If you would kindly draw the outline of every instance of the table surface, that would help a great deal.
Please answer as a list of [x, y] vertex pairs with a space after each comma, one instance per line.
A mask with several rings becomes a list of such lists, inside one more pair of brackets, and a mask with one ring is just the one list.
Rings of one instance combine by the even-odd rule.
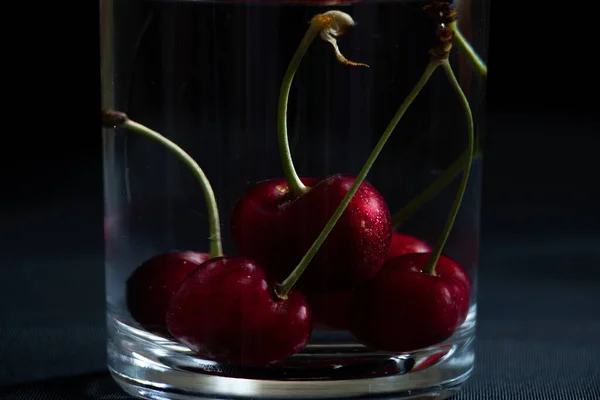
[[[566, 142], [552, 131], [568, 127], [568, 121], [542, 119], [535, 123], [503, 119], [489, 129], [511, 133], [506, 142], [520, 137], [535, 143], [543, 139], [549, 155], [560, 151], [573, 156], [567, 162], [541, 170], [520, 168], [529, 156], [525, 150], [513, 150], [510, 165], [503, 165], [498, 151], [486, 158], [485, 179], [494, 181], [484, 192], [483, 237], [480, 268], [475, 373], [455, 399], [600, 400], [600, 219], [598, 211], [590, 211], [599, 199], [577, 192], [587, 180], [583, 163], [597, 151], [598, 135], [588, 144]], [[128, 399], [106, 373], [102, 259], [101, 202], [88, 203], [92, 198], [101, 199], [100, 188], [87, 192], [79, 187], [54, 199], [53, 207], [31, 208], [2, 216], [3, 234], [0, 244], [0, 263], [7, 278], [0, 281], [0, 304], [4, 305], [0, 322], [0, 399], [104, 399]], [[573, 134], [581, 139], [586, 127], [581, 127]], [[565, 201], [573, 198], [572, 206], [565, 208]], [[36, 251], [25, 251], [34, 242]]]

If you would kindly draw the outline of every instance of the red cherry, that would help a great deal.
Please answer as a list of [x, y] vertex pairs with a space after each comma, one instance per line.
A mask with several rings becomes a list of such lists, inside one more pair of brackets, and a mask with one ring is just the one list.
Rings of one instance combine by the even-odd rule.
[[[345, 330], [349, 330], [349, 321], [350, 309], [353, 292], [349, 290], [325, 293], [318, 293], [309, 296], [310, 305], [313, 312], [313, 322], [315, 327], [322, 329]], [[406, 234], [393, 232], [391, 242], [387, 257], [389, 259], [402, 255], [412, 253], [422, 253], [431, 252], [432, 250], [428, 244], [417, 238]]]
[[387, 259], [389, 259], [403, 255], [413, 253], [427, 253], [432, 252], [431, 247], [425, 242], [413, 236], [401, 233], [394, 232], [392, 235], [391, 244], [388, 252]]
[[308, 341], [312, 330], [310, 309], [303, 295], [295, 290], [290, 291], [284, 301], [275, 295], [273, 286], [269, 284], [262, 269], [251, 260], [239, 257], [217, 257], [207, 261], [194, 271], [186, 278], [172, 298], [167, 317], [167, 326], [172, 336], [204, 358], [216, 361], [248, 365], [266, 364], [292, 355], [304, 348]]
[[440, 257], [435, 268], [435, 276], [422, 272], [430, 258], [430, 253], [414, 253], [391, 259], [386, 262], [377, 276], [359, 289], [352, 303], [351, 332], [365, 345], [384, 351], [401, 352], [416, 350], [442, 342], [450, 337], [466, 318], [468, 312], [471, 287], [468, 275], [458, 263], [445, 256]]
[[[315, 327], [320, 329], [335, 330], [348, 330], [351, 301], [353, 296], [353, 291], [349, 290], [344, 291], [310, 294], [309, 299], [310, 305], [313, 312], [313, 322]], [[423, 241], [415, 237], [406, 234], [393, 232], [391, 242], [387, 258], [393, 258], [402, 255], [412, 253], [424, 253], [432, 251], [429, 245]]]
[[209, 258], [209, 254], [186, 251], [165, 253], [152, 257], [137, 268], [126, 282], [126, 300], [129, 311], [134, 319], [148, 330], [159, 331], [165, 331], [166, 327], [165, 316], [172, 296], [186, 276], [194, 269]]
[[[329, 293], [317, 293], [309, 297], [310, 304], [313, 311], [313, 322], [316, 327], [322, 329], [345, 330], [349, 330], [349, 321], [350, 309], [353, 292], [348, 290], [344, 291]], [[431, 247], [423, 241], [413, 236], [401, 233], [394, 232], [392, 235], [391, 244], [388, 252], [387, 259], [397, 257], [405, 254], [416, 253], [424, 253], [432, 251]]]
[[[236, 204], [231, 221], [232, 238], [240, 255], [255, 260], [263, 266], [271, 279], [281, 281], [287, 277], [311, 246], [354, 182], [354, 176], [335, 175], [325, 179], [303, 178], [302, 182], [311, 188], [307, 193], [295, 199], [290, 198], [286, 179], [276, 179], [264, 181], [252, 186]], [[385, 260], [391, 240], [391, 217], [383, 197], [368, 182], [363, 182], [333, 229], [298, 282], [298, 286], [305, 294], [347, 290], [376, 274]]]

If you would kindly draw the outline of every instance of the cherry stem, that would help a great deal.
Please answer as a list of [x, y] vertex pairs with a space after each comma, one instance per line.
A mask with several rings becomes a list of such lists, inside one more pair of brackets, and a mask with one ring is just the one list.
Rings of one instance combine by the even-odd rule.
[[464, 163], [464, 170], [456, 198], [453, 203], [452, 208], [441, 235], [423, 271], [431, 275], [435, 275], [435, 268], [451, 231], [462, 202], [468, 183], [473, 156], [474, 146], [474, 124], [471, 109], [468, 100], [459, 84], [448, 60], [446, 59], [441, 63], [451, 85], [458, 96], [467, 118], [468, 126], [468, 145], [465, 158], [460, 157]]
[[277, 132], [280, 152], [284, 173], [288, 184], [290, 194], [296, 198], [307, 192], [308, 188], [302, 183], [295, 169], [289, 145], [287, 129], [287, 113], [289, 93], [294, 76], [300, 64], [310, 45], [320, 30], [319, 26], [311, 23], [292, 59], [286, 70], [280, 90], [280, 94], [278, 108]]
[[462, 34], [457, 25], [456, 21], [452, 22], [448, 26], [454, 33], [453, 39], [464, 53], [465, 52], [471, 62], [477, 71], [485, 78], [487, 78], [487, 65], [478, 55], [470, 44]]
[[212, 188], [208, 179], [202, 170], [193, 158], [177, 145], [157, 132], [128, 118], [125, 114], [110, 110], [103, 110], [102, 114], [103, 120], [103, 124], [107, 127], [117, 127], [124, 128], [147, 137], [156, 141], [161, 144], [169, 150], [189, 168], [198, 180], [203, 191], [207, 207], [209, 226], [210, 254], [211, 258], [218, 257], [223, 255], [219, 215], [216, 199]]
[[426, 203], [433, 199], [459, 175], [463, 171], [468, 154], [466, 151], [458, 158], [424, 191], [416, 197], [411, 200], [408, 204], [398, 211], [392, 216], [392, 224], [393, 230], [397, 230], [401, 224], [408, 219]]
[[281, 284], [276, 286], [275, 291], [280, 298], [285, 299], [292, 288], [299, 279], [307, 267], [338, 221], [369, 172], [384, 146], [404, 114], [428, 81], [435, 70], [442, 63], [438, 60], [432, 59], [426, 67], [420, 79], [401, 105], [384, 132], [364, 165], [347, 193], [315, 241], [296, 267], [286, 279]]

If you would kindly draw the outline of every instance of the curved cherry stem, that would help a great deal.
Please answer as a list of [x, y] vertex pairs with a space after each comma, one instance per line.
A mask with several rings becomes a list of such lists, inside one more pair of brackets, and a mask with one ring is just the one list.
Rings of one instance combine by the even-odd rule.
[[350, 15], [335, 10], [320, 14], [312, 18], [310, 25], [286, 70], [280, 90], [278, 106], [277, 135], [283, 170], [288, 184], [289, 192], [293, 197], [298, 197], [305, 193], [309, 190], [301, 181], [295, 169], [290, 148], [287, 129], [287, 112], [289, 95], [294, 76], [303, 58], [314, 39], [319, 33], [321, 38], [332, 45], [337, 59], [343, 64], [353, 66], [369, 66], [365, 64], [352, 62], [344, 57], [337, 46], [336, 37], [341, 35], [348, 27], [355, 24]]
[[418, 82], [406, 98], [392, 119], [356, 178], [351, 187], [315, 241], [296, 267], [286, 279], [279, 285], [275, 289], [276, 293], [280, 298], [285, 299], [288, 293], [301, 276], [338, 221], [369, 172], [384, 146], [404, 114], [426, 84], [437, 67], [441, 65], [440, 61], [431, 59]]
[[458, 28], [457, 22], [454, 21], [447, 26], [455, 33], [453, 38], [456, 43], [467, 56], [477, 71], [486, 79], [488, 70], [486, 64], [476, 52], [470, 44], [466, 39]]
[[474, 148], [474, 124], [471, 109], [468, 100], [459, 84], [448, 60], [443, 60], [442, 65], [444, 70], [452, 87], [458, 96], [467, 118], [468, 126], [468, 145], [466, 153], [466, 157], [463, 161], [464, 169], [457, 195], [453, 203], [452, 208], [441, 235], [423, 271], [428, 274], [435, 275], [435, 268], [447, 240], [452, 229], [463, 199], [468, 183]]
[[[401, 224], [413, 215], [423, 205], [434, 198], [458, 176], [464, 170], [469, 154], [467, 149], [461, 156], [454, 161], [446, 171], [440, 176], [423, 192], [411, 200], [408, 204], [398, 211], [392, 217], [392, 226], [394, 230], [397, 230]], [[458, 44], [477, 71], [485, 78], [487, 77], [487, 67], [485, 63], [477, 54], [458, 28], [457, 21], [454, 20], [448, 24], [448, 28], [453, 32], [452, 41]], [[475, 153], [480, 153], [480, 138], [478, 135], [475, 139]], [[436, 8], [434, 16], [439, 12]], [[448, 10], [442, 9], [442, 14]]]
[[300, 45], [296, 51], [285, 73], [281, 87], [278, 108], [278, 115], [277, 130], [279, 149], [285, 176], [288, 183], [289, 190], [292, 195], [296, 197], [301, 195], [309, 189], [302, 183], [295, 169], [289, 145], [287, 129], [287, 113], [289, 93], [294, 76], [300, 64], [310, 45], [319, 32], [320, 28], [311, 23]]
[[208, 179], [202, 170], [192, 157], [177, 145], [159, 133], [143, 125], [129, 119], [125, 114], [111, 110], [102, 110], [102, 117], [104, 126], [109, 127], [117, 127], [124, 128], [152, 139], [164, 146], [169, 150], [189, 168], [198, 180], [202, 188], [207, 206], [209, 224], [210, 258], [223, 256], [219, 214], [215, 195]]

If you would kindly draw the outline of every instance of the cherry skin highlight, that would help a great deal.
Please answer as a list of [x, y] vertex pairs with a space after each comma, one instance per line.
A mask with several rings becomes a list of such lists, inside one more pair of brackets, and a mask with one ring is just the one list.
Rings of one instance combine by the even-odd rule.
[[394, 258], [403, 255], [413, 253], [428, 253], [432, 252], [432, 248], [425, 242], [413, 236], [401, 233], [395, 232], [392, 235], [391, 244], [388, 252], [387, 259]]
[[[312, 189], [296, 199], [290, 197], [286, 180], [282, 178], [260, 182], [249, 188], [235, 206], [231, 221], [231, 230], [234, 243], [240, 255], [255, 260], [264, 267], [270, 279], [281, 282], [287, 277], [300, 261], [324, 227], [354, 182], [354, 177], [343, 175], [335, 175], [324, 179], [312, 178], [302, 178], [302, 182]], [[333, 229], [297, 283], [297, 287], [305, 294], [343, 291], [351, 289], [359, 283], [376, 275], [386, 258], [391, 239], [391, 216], [383, 198], [371, 184], [363, 182]]]
[[148, 330], [157, 331], [166, 331], [166, 324], [165, 317], [171, 298], [187, 275], [210, 257], [209, 254], [188, 251], [163, 253], [153, 257], [146, 261], [137, 268], [128, 279], [126, 283], [126, 300], [129, 311], [134, 319]]
[[302, 294], [294, 290], [289, 291], [286, 299], [281, 299], [275, 295], [274, 286], [269, 283], [262, 268], [256, 263], [248, 259], [240, 257], [217, 257], [207, 261], [191, 273], [187, 277], [173, 296], [167, 314], [167, 326], [172, 336], [205, 359], [241, 365], [262, 365], [281, 360], [302, 350], [309, 340], [312, 328], [310, 307]]
[[413, 253], [391, 259], [386, 262], [377, 276], [358, 289], [352, 303], [351, 331], [359, 341], [367, 346], [384, 351], [397, 352], [412, 351], [440, 343], [449, 338], [465, 320], [468, 312], [471, 286], [467, 273], [456, 261], [444, 256], [439, 257], [435, 270], [435, 276], [422, 272], [430, 256], [429, 253]]

